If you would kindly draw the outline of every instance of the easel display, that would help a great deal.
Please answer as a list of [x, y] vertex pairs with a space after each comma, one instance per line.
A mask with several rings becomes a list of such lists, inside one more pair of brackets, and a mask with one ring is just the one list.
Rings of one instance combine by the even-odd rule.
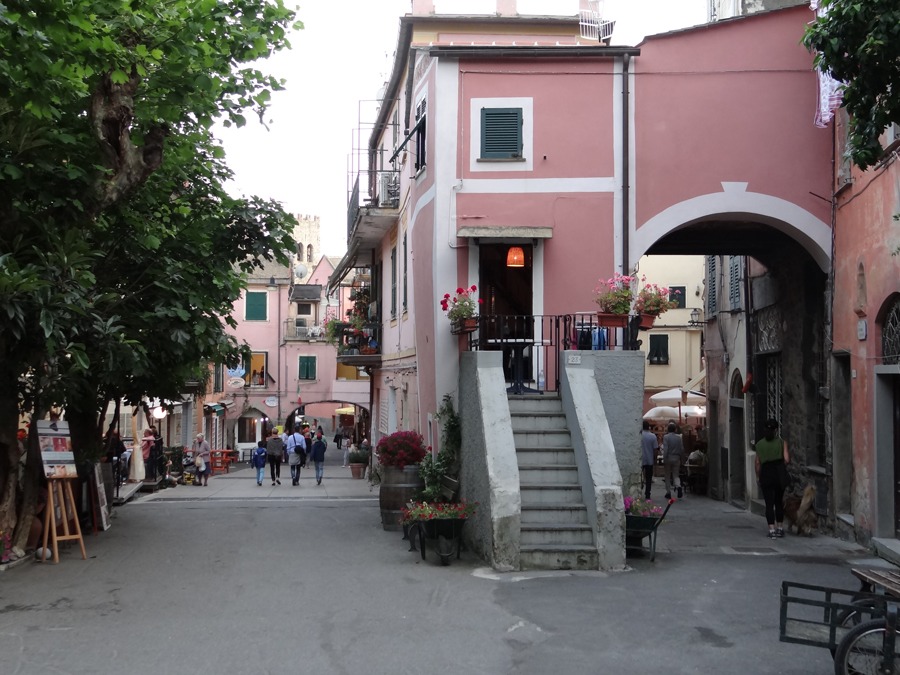
[[[59, 563], [58, 544], [62, 541], [78, 541], [83, 559], [87, 558], [70, 480], [77, 477], [69, 430], [67, 422], [38, 420], [38, 435], [45, 475], [48, 481], [48, 500], [45, 509], [43, 539], [43, 545], [40, 562], [46, 562], [48, 539], [52, 545], [54, 563]], [[58, 533], [58, 527], [62, 527], [62, 535]], [[70, 521], [75, 525], [70, 530]]]

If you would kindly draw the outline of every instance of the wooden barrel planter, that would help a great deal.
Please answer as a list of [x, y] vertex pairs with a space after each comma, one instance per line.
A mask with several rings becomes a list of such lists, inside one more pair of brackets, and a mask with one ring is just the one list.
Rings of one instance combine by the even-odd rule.
[[403, 531], [400, 522], [402, 515], [402, 510], [409, 501], [418, 501], [420, 493], [425, 489], [424, 479], [420, 475], [418, 465], [414, 466], [407, 466], [402, 469], [395, 467], [383, 467], [382, 481], [379, 492], [379, 500], [381, 511], [383, 528], [387, 531]]

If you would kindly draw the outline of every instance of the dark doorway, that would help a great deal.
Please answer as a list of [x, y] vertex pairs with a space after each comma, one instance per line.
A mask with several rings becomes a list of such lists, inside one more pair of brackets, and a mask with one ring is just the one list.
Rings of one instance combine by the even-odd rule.
[[743, 401], [732, 399], [730, 403], [729, 418], [729, 481], [730, 485], [729, 500], [734, 504], [742, 508], [746, 508], [746, 499], [744, 494], [745, 480], [744, 416]]
[[892, 405], [893, 407], [893, 432], [894, 452], [893, 456], [894, 478], [894, 527], [898, 538], [900, 538], [900, 377], [892, 377], [893, 395]]
[[[520, 360], [524, 382], [533, 382], [533, 349], [531, 345], [517, 344], [517, 341], [533, 340], [535, 329], [533, 315], [533, 247], [529, 244], [491, 244], [480, 246], [479, 295], [483, 302], [481, 313], [485, 318], [480, 336], [480, 350], [503, 350], [503, 363], [505, 380], [512, 382], [514, 365], [517, 352]], [[511, 266], [507, 263], [514, 257], [521, 266]], [[511, 257], [510, 250], [513, 246], [519, 249]]]

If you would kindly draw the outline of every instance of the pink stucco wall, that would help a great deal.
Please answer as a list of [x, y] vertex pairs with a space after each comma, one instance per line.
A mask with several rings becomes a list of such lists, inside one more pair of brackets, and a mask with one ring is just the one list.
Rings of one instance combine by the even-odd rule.
[[637, 227], [667, 208], [692, 197], [722, 191], [721, 181], [749, 183], [747, 191], [768, 194], [798, 205], [830, 224], [830, 206], [809, 193], [829, 195], [831, 147], [830, 131], [813, 126], [817, 89], [811, 56], [799, 43], [806, 24], [814, 15], [804, 6], [649, 39], [641, 45], [641, 55], [634, 60], [634, 124], [637, 176], [633, 187], [637, 198]]

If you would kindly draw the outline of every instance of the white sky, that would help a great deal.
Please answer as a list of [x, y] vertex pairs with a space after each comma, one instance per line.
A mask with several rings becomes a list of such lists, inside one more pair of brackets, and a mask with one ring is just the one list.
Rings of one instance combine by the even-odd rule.
[[[358, 126], [359, 100], [373, 99], [389, 76], [400, 17], [411, 10], [411, 0], [305, 0], [296, 11], [306, 27], [291, 36], [292, 48], [257, 64], [261, 70], [287, 80], [286, 91], [274, 93], [266, 120], [269, 130], [254, 120], [241, 129], [217, 127], [216, 134], [223, 141], [236, 180], [228, 187], [233, 195], [256, 195], [281, 201], [291, 213], [319, 215], [322, 222], [322, 253], [341, 256], [346, 248], [347, 168], [354, 130]], [[611, 44], [634, 45], [647, 35], [706, 22], [707, 0], [606, 0], [604, 18], [617, 20]], [[518, 0], [520, 13], [575, 14], [578, 0]], [[493, 11], [497, 0], [435, 0], [437, 12]], [[363, 121], [372, 122], [370, 113]]]

